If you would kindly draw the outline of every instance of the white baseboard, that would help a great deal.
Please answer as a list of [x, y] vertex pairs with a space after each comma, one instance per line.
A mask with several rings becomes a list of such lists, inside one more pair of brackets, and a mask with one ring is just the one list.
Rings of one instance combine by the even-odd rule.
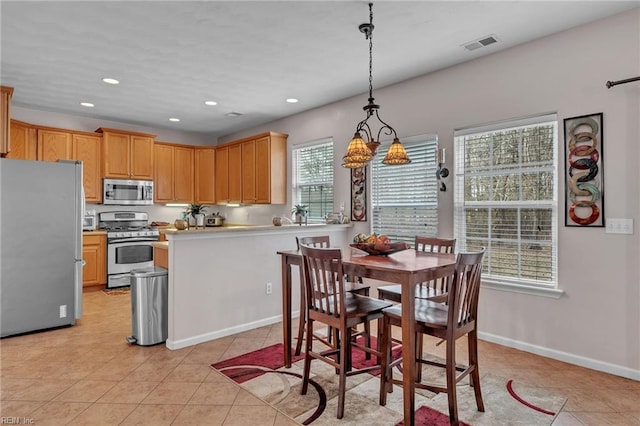
[[187, 347], [235, 334], [261, 327], [274, 324], [282, 321], [282, 315], [272, 317], [228, 328], [183, 339], [177, 340], [166, 340], [166, 347], [171, 350], [181, 349]]
[[587, 368], [619, 376], [635, 380], [640, 381], [640, 370], [635, 370], [631, 368], [613, 364], [573, 354], [523, 342], [483, 332], [478, 332], [479, 339], [528, 352], [550, 358]]

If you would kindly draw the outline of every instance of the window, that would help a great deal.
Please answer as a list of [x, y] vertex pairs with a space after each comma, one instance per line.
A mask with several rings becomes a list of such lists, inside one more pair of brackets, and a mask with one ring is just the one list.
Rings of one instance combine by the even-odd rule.
[[410, 164], [399, 166], [389, 166], [382, 164], [388, 144], [379, 148], [379, 154], [371, 161], [372, 185], [372, 232], [379, 234], [385, 234], [395, 241], [404, 241], [413, 245], [416, 235], [429, 236], [436, 236], [438, 228], [437, 199], [437, 188], [435, 154], [437, 146], [437, 140], [435, 136], [423, 136], [403, 140], [403, 144], [411, 160]]
[[308, 208], [308, 219], [324, 219], [325, 215], [333, 212], [333, 141], [329, 139], [324, 139], [293, 149], [293, 196], [294, 204], [305, 204]]
[[483, 281], [496, 283], [498, 287], [514, 289], [513, 285], [523, 288], [542, 288], [555, 289], [557, 285], [557, 192], [556, 183], [557, 145], [557, 116], [552, 114], [498, 124], [455, 131], [455, 157], [454, 232], [459, 250], [475, 250], [481, 247], [486, 248], [483, 264]]

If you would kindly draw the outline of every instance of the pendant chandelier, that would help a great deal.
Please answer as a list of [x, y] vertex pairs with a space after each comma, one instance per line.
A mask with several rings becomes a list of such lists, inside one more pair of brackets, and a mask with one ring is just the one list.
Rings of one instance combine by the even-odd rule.
[[[346, 168], [355, 168], [364, 167], [375, 156], [380, 143], [380, 135], [384, 133], [389, 136], [393, 135], [393, 141], [385, 157], [382, 162], [388, 165], [400, 165], [407, 164], [411, 162], [394, 129], [380, 118], [378, 110], [381, 107], [374, 102], [372, 81], [372, 35], [374, 27], [373, 20], [372, 3], [369, 3], [370, 19], [369, 23], [364, 23], [359, 26], [359, 31], [365, 34], [365, 38], [369, 40], [369, 93], [368, 104], [362, 108], [366, 113], [366, 118], [358, 123], [353, 139], [349, 143], [346, 154], [343, 158], [342, 166]], [[373, 115], [382, 125], [375, 136], [368, 122]], [[363, 133], [366, 138], [366, 143], [363, 137]]]

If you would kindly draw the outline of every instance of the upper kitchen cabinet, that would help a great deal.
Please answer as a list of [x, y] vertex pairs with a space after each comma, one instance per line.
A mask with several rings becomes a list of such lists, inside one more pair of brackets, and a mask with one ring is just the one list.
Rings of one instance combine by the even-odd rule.
[[215, 191], [216, 203], [225, 204], [239, 204], [242, 200], [242, 145], [238, 143], [234, 143], [216, 148], [215, 157]]
[[73, 132], [72, 137], [72, 156], [74, 160], [82, 161], [83, 165], [83, 183], [85, 194], [85, 200], [89, 203], [102, 203], [101, 152], [101, 147], [102, 137], [94, 134]]
[[288, 135], [273, 132], [255, 136], [251, 139], [245, 139], [242, 143], [242, 202], [250, 204], [286, 204], [286, 194], [287, 190], [286, 183], [286, 144]]
[[35, 127], [27, 123], [16, 120], [11, 120], [10, 129], [10, 145], [11, 149], [5, 157], [14, 159], [35, 160], [37, 159], [37, 132]]
[[195, 169], [194, 173], [195, 177], [195, 202], [202, 204], [213, 204], [216, 202], [215, 195], [215, 147], [194, 147], [194, 155]]
[[60, 129], [47, 128], [39, 127], [37, 131], [38, 138], [37, 159], [43, 161], [49, 161], [54, 162], [60, 160], [73, 160], [72, 134], [71, 131]]
[[95, 131], [103, 134], [103, 176], [107, 178], [135, 179], [152, 180], [154, 173], [153, 163], [154, 155], [154, 143], [155, 135], [114, 129], [100, 128]]
[[183, 146], [169, 143], [157, 142], [154, 145], [154, 170], [155, 203], [175, 202], [188, 203], [192, 202], [194, 198], [194, 148], [190, 146]]
[[0, 86], [0, 156], [4, 156], [11, 151], [10, 126], [10, 120], [11, 100], [14, 88], [6, 86]]
[[101, 145], [102, 137], [96, 134], [55, 128], [37, 127], [37, 159], [43, 161], [71, 160], [82, 161], [83, 165], [83, 183], [86, 202], [93, 203], [102, 203], [101, 166]]

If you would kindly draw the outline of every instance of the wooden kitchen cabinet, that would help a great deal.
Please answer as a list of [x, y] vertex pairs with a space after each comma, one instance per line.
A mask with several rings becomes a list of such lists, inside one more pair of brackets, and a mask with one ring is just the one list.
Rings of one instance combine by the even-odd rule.
[[83, 162], [83, 183], [86, 203], [102, 203], [101, 152], [102, 137], [96, 134], [55, 128], [37, 127], [37, 159], [43, 161], [74, 160]]
[[85, 133], [72, 133], [72, 159], [82, 161], [83, 165], [83, 183], [85, 194], [85, 201], [88, 203], [102, 203], [101, 150], [102, 137], [98, 135]]
[[29, 160], [37, 160], [37, 132], [35, 127], [27, 123], [16, 120], [11, 120], [10, 129], [10, 137], [11, 141], [10, 145], [11, 149], [5, 158]]
[[83, 239], [82, 258], [85, 262], [83, 269], [83, 287], [97, 286], [105, 285], [107, 280], [106, 273], [106, 234], [92, 234], [88, 232], [83, 232]]
[[155, 135], [127, 131], [115, 129], [100, 128], [95, 131], [103, 134], [102, 164], [103, 177], [112, 178], [150, 180], [154, 179], [154, 169], [153, 165], [154, 155], [154, 143]]
[[215, 155], [215, 191], [216, 203], [222, 203], [227, 204], [236, 203], [240, 203], [242, 198], [242, 148], [240, 144], [231, 144], [216, 148]]
[[216, 149], [216, 203], [273, 204], [286, 204], [287, 185], [286, 180], [287, 157], [286, 144], [288, 135], [274, 132], [268, 132], [228, 143]]
[[0, 156], [4, 156], [11, 151], [11, 144], [10, 131], [11, 133], [10, 122], [11, 101], [14, 88], [6, 86], [0, 86]]
[[37, 160], [54, 162], [61, 159], [66, 160], [71, 160], [73, 155], [72, 138], [72, 132], [61, 129], [43, 128], [38, 128], [37, 133], [38, 137]]
[[194, 147], [194, 170], [195, 202], [202, 204], [215, 204], [216, 200], [215, 195], [215, 147]]
[[229, 190], [228, 186], [229, 178], [229, 166], [228, 162], [229, 154], [229, 147], [226, 146], [216, 148], [215, 153], [215, 191], [216, 203], [228, 203], [229, 197]]
[[155, 203], [175, 202], [188, 203], [192, 202], [194, 198], [194, 148], [189, 146], [182, 146], [174, 144], [159, 142], [154, 143], [154, 179]]
[[243, 146], [243, 202], [253, 204], [286, 204], [286, 163], [287, 159], [286, 148], [287, 135], [273, 132], [257, 135], [253, 140], [242, 142]]

